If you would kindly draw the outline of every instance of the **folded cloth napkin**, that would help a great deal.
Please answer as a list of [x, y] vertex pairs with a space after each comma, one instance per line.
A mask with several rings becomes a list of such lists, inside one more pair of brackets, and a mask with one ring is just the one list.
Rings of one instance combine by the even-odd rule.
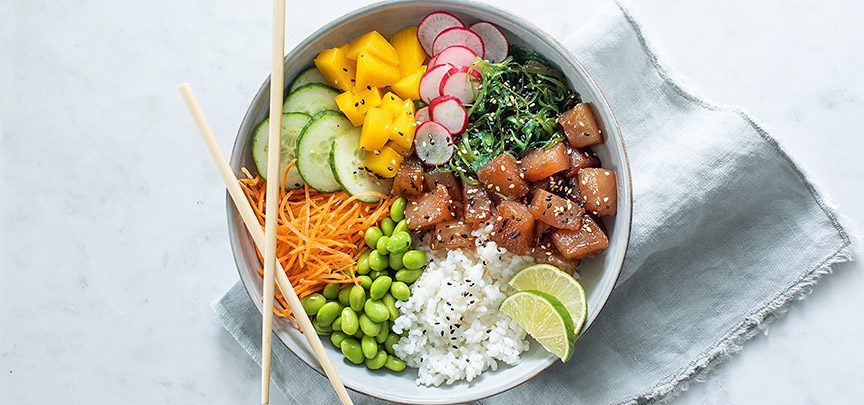
[[[619, 121], [629, 153], [634, 189], [634, 211], [630, 248], [618, 285], [594, 327], [577, 344], [571, 361], [553, 366], [539, 377], [505, 393], [483, 400], [483, 404], [528, 403], [614, 403], [651, 402], [673, 396], [695, 376], [724, 360], [791, 301], [802, 295], [837, 263], [851, 260], [852, 238], [831, 209], [776, 141], [747, 115], [737, 109], [713, 105], [685, 91], [668, 76], [645, 41], [638, 24], [622, 6], [603, 12], [567, 43], [602, 88]], [[326, 382], [274, 339], [273, 377], [276, 385], [299, 403], [335, 403]], [[260, 360], [260, 316], [238, 283], [215, 304], [224, 326], [256, 360]], [[374, 399], [354, 394], [357, 403], [377, 403]]]

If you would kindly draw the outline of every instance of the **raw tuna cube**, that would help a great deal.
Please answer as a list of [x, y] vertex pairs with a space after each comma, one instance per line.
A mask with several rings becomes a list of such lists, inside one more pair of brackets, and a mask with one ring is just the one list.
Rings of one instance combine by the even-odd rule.
[[392, 187], [394, 193], [405, 196], [417, 196], [423, 193], [424, 186], [424, 176], [423, 165], [418, 159], [411, 157], [403, 161], [394, 179]]
[[608, 247], [608, 240], [606, 235], [596, 222], [588, 215], [583, 215], [582, 220], [582, 227], [576, 230], [570, 230], [560, 229], [554, 232], [551, 236], [551, 240], [556, 249], [560, 252], [563, 257], [569, 260], [579, 259], [602, 251]]
[[535, 219], [555, 228], [575, 230], [582, 226], [581, 218], [584, 213], [584, 209], [578, 204], [566, 199], [562, 198], [543, 189], [537, 189], [534, 193], [529, 209], [533, 215]]
[[434, 249], [442, 249], [472, 248], [475, 246], [475, 239], [471, 234], [472, 229], [469, 225], [461, 221], [452, 220], [440, 223], [435, 226], [432, 236], [431, 247]]
[[496, 215], [493, 221], [493, 229], [489, 236], [498, 246], [506, 249], [512, 253], [519, 255], [524, 255], [530, 252], [533, 245], [534, 231], [535, 221], [531, 213], [525, 205], [512, 201], [503, 201], [498, 207]]
[[598, 126], [590, 107], [587, 103], [579, 103], [573, 108], [565, 112], [558, 118], [558, 122], [563, 128], [567, 137], [569, 145], [576, 148], [582, 148], [598, 144], [603, 143], [603, 139], [600, 128]]
[[600, 161], [596, 154], [588, 149], [583, 150], [577, 149], [568, 149], [568, 155], [570, 159], [570, 168], [564, 173], [569, 177], [575, 177], [580, 169], [591, 167], [600, 167]]
[[468, 223], [476, 226], [487, 221], [491, 218], [493, 207], [492, 202], [484, 188], [480, 185], [473, 185], [465, 183], [463, 189], [464, 215], [464, 220]]
[[511, 155], [507, 153], [502, 153], [494, 158], [483, 166], [477, 173], [478, 178], [488, 190], [496, 192], [510, 198], [518, 198], [523, 196], [528, 193], [529, 189], [527, 182], [522, 177], [516, 159]]
[[426, 228], [433, 226], [444, 221], [452, 219], [453, 216], [449, 209], [449, 205], [451, 200], [446, 189], [442, 184], [432, 191], [422, 195], [418, 198], [410, 201], [405, 211], [405, 215], [409, 228], [414, 230]]
[[433, 190], [440, 184], [445, 186], [450, 196], [454, 200], [461, 199], [461, 187], [459, 182], [451, 172], [443, 171], [438, 172], [429, 172], [425, 174], [424, 183], [424, 187], [428, 190]]
[[525, 180], [532, 182], [545, 178], [559, 172], [567, 170], [570, 166], [570, 158], [567, 153], [567, 148], [562, 141], [549, 148], [534, 149], [521, 159], [521, 167]]
[[578, 174], [578, 188], [586, 211], [599, 216], [610, 216], [616, 214], [617, 204], [617, 195], [616, 178], [614, 172], [600, 168], [586, 168], [580, 170]]
[[577, 268], [581, 263], [581, 259], [568, 260], [557, 250], [551, 242], [545, 240], [545, 243], [540, 244], [532, 250], [532, 254], [538, 262], [550, 264], [572, 275], [574, 274]]

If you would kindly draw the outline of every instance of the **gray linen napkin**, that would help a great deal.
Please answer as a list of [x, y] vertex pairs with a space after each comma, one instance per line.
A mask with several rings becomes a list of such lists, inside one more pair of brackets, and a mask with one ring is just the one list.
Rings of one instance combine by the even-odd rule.
[[[802, 295], [837, 263], [851, 260], [852, 238], [801, 171], [773, 139], [747, 115], [736, 109], [713, 105], [686, 92], [668, 76], [646, 44], [639, 27], [626, 10], [620, 6], [603, 13], [567, 42], [597, 81], [618, 117], [629, 153], [635, 194], [631, 247], [618, 285], [594, 327], [578, 342], [571, 362], [555, 365], [534, 380], [481, 403], [589, 403], [649, 402], [673, 396], [697, 375], [727, 358], [793, 299]], [[325, 380], [274, 339], [273, 381], [297, 403], [336, 403]], [[216, 303], [216, 310], [225, 327], [256, 360], [260, 362], [260, 317], [239, 282]], [[356, 403], [375, 403], [379, 401], [354, 393]]]

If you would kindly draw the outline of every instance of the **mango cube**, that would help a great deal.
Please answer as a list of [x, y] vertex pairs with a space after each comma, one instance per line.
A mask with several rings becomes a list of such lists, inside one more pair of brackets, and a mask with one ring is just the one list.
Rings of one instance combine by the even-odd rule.
[[351, 121], [354, 126], [359, 126], [363, 124], [368, 109], [379, 106], [382, 99], [380, 89], [371, 86], [363, 89], [354, 89], [341, 93], [335, 97], [335, 101], [341, 112]]
[[346, 52], [346, 56], [350, 59], [359, 60], [359, 55], [364, 51], [381, 59], [386, 63], [396, 66], [400, 63], [396, 49], [377, 31], [372, 31], [351, 41]]
[[355, 62], [348, 59], [345, 55], [343, 51], [338, 48], [332, 48], [323, 51], [318, 54], [314, 60], [315, 65], [331, 86], [346, 91], [353, 89], [356, 70], [355, 69]]
[[398, 56], [399, 66], [403, 76], [411, 73], [417, 70], [424, 62], [426, 58], [426, 53], [420, 44], [417, 34], [417, 26], [412, 26], [404, 29], [392, 35], [390, 41]]
[[356, 64], [356, 86], [361, 88], [366, 86], [379, 87], [389, 86], [395, 83], [400, 79], [401, 75], [397, 66], [389, 63], [364, 49], [358, 54], [358, 58]]
[[380, 151], [367, 152], [365, 159], [365, 164], [367, 169], [380, 176], [386, 178], [394, 178], [404, 158], [392, 148], [384, 146]]
[[420, 100], [419, 89], [419, 85], [427, 66], [421, 66], [416, 70], [401, 78], [401, 79], [391, 86], [391, 89], [404, 99], [416, 100]]
[[375, 151], [381, 149], [386, 143], [390, 136], [392, 121], [392, 115], [387, 111], [380, 108], [370, 108], [366, 113], [361, 131], [360, 142], [361, 147], [368, 151]]
[[396, 146], [392, 147], [403, 155], [408, 155], [411, 153], [416, 130], [416, 120], [414, 116], [415, 108], [413, 100], [405, 100], [402, 105], [402, 112], [394, 117], [391, 125], [390, 142]]
[[379, 107], [387, 111], [395, 117], [396, 116], [403, 112], [403, 101], [400, 97], [395, 94], [391, 92], [386, 92], [382, 97], [382, 101]]

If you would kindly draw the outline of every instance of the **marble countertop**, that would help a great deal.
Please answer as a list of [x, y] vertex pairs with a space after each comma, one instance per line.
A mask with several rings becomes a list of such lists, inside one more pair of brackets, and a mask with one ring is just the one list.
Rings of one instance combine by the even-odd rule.
[[[100, 0], [53, 2], [14, 0], [0, 3], [0, 403], [251, 403], [258, 400], [259, 368], [218, 324], [210, 304], [237, 279], [226, 235], [224, 190], [175, 88], [184, 80], [193, 83], [224, 148], [230, 145], [246, 107], [269, 69], [270, 5], [265, 2], [241, 6], [238, 2], [205, 0], [150, 3]], [[681, 0], [644, 0], [630, 7], [667, 67], [710, 100], [743, 106], [778, 138], [857, 229], [864, 227], [864, 162], [859, 158], [864, 151], [864, 47], [863, 3], [852, 0], [834, 1], [830, 7], [817, 0], [696, 2]], [[757, 337], [702, 384], [694, 384], [678, 401], [685, 404], [808, 403], [856, 403], [864, 394], [864, 325], [860, 310], [864, 305], [864, 264], [843, 264], [803, 302], [797, 304], [765, 334]], [[553, 0], [538, 8], [532, 2], [509, 0], [494, 2], [540, 24], [560, 38], [575, 30], [609, 2]], [[291, 47], [318, 27], [365, 1], [313, 2], [288, 12], [287, 46]], [[274, 389], [273, 403], [289, 402]]]

